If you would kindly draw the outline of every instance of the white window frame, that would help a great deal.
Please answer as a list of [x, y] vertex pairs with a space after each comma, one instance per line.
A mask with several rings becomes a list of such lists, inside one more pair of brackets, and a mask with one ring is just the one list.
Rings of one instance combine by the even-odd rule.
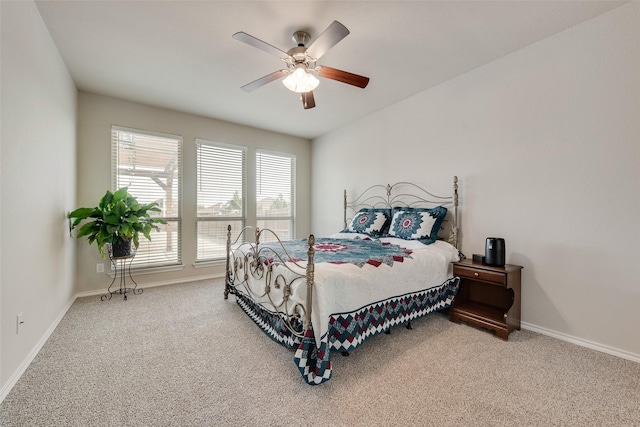
[[[202, 252], [209, 250], [204, 242], [200, 241], [204, 239], [199, 229], [201, 223], [214, 222], [222, 223], [225, 240], [227, 227], [231, 223], [238, 223], [242, 224], [237, 229], [233, 226], [232, 231], [233, 237], [237, 236], [241, 229], [244, 228], [247, 222], [247, 182], [248, 148], [245, 146], [220, 142], [198, 138], [195, 140], [196, 146], [196, 227], [195, 233], [196, 237], [196, 254], [195, 265], [204, 265], [212, 263], [218, 263], [226, 258], [226, 239], [223, 248], [219, 256], [209, 256], [200, 253], [202, 248]], [[201, 151], [202, 147], [207, 147], [231, 150], [242, 154], [241, 177], [241, 187], [242, 195], [240, 195], [241, 205], [241, 216], [223, 215], [200, 215], [199, 210], [202, 203], [201, 197], [212, 197], [201, 192], [200, 186], [203, 178], [203, 168], [208, 167], [216, 167], [213, 164], [207, 165], [202, 164]], [[222, 245], [222, 236], [218, 236], [218, 244]], [[225, 201], [221, 199], [216, 203], [222, 203]], [[239, 241], [238, 244], [244, 243]]]
[[[118, 153], [122, 148], [120, 144], [121, 140], [116, 136], [118, 132], [131, 133], [151, 137], [156, 137], [177, 141], [176, 159], [177, 175], [177, 183], [171, 187], [178, 192], [177, 199], [176, 215], [159, 216], [172, 224], [176, 223], [175, 256], [172, 249], [171, 258], [164, 261], [158, 257], [154, 260], [150, 261], [146, 261], [140, 256], [143, 245], [148, 245], [149, 241], [143, 236], [139, 236], [140, 246], [137, 252], [137, 256], [131, 261], [131, 268], [138, 269], [142, 269], [152, 272], [182, 268], [182, 177], [182, 154], [183, 140], [182, 136], [113, 125], [111, 131], [111, 181], [112, 190], [114, 191], [122, 187], [128, 186], [128, 183], [119, 178], [120, 174], [118, 172], [119, 167], [118, 162]], [[129, 192], [135, 197], [143, 198], [136, 194], [135, 190], [130, 189]], [[154, 234], [159, 232], [152, 231], [151, 237], [153, 243]], [[162, 228], [166, 226], [158, 225]]]
[[[257, 149], [255, 159], [256, 172], [255, 175], [255, 183], [256, 187], [255, 196], [256, 218], [256, 224], [260, 224], [260, 221], [280, 221], [285, 220], [289, 221], [289, 237], [278, 236], [286, 240], [295, 238], [296, 201], [297, 194], [296, 193], [296, 155], [291, 153], [279, 152], [266, 149]], [[291, 160], [290, 179], [290, 192], [289, 196], [290, 200], [290, 215], [284, 216], [259, 216], [257, 210], [258, 204], [258, 200], [261, 190], [260, 188], [261, 184], [258, 164], [261, 154], [283, 158], [287, 158]], [[270, 241], [269, 236], [265, 236], [265, 240]], [[273, 230], [277, 235], [277, 230]]]

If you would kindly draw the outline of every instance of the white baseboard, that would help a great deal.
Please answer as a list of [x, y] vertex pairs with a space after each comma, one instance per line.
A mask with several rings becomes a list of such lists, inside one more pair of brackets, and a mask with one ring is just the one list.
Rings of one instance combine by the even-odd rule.
[[[207, 275], [194, 277], [190, 277], [181, 279], [175, 279], [164, 281], [159, 281], [142, 284], [138, 285], [138, 288], [147, 288], [179, 284], [200, 281], [204, 280], [219, 279], [225, 278], [224, 273], [221, 274]], [[80, 292], [76, 294], [76, 298], [92, 296], [105, 294], [109, 294], [107, 288], [99, 290], [89, 291]]]
[[78, 295], [74, 295], [54, 321], [33, 348], [24, 360], [0, 390], [0, 403], [2, 403], [11, 390], [15, 385], [37, 355], [49, 338], [67, 312], [75, 301]]
[[628, 360], [640, 363], [640, 355], [615, 348], [591, 341], [569, 335], [524, 322], [521, 322], [521, 328], [528, 330], [578, 345]]
[[[108, 293], [106, 288], [101, 290], [80, 292], [74, 295], [31, 351], [22, 363], [0, 390], [0, 402], [1, 404], [44, 345], [64, 316], [73, 304], [77, 298], [104, 294]], [[640, 355], [569, 335], [524, 322], [521, 322], [521, 328], [528, 330], [588, 348], [618, 357], [638, 363], [640, 363]], [[225, 274], [219, 274], [196, 277], [192, 277], [181, 279], [155, 282], [139, 285], [142, 288], [162, 286], [206, 280], [223, 278]]]

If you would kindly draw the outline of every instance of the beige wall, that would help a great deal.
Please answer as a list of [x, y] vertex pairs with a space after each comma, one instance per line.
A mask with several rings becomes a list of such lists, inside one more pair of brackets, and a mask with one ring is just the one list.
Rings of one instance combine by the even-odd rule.
[[551, 37], [342, 128], [313, 141], [312, 228], [317, 235], [335, 232], [341, 227], [341, 191], [346, 187], [353, 194], [371, 184], [411, 180], [445, 194], [450, 192], [452, 175], [460, 176], [462, 244], [464, 254], [483, 253], [486, 236], [505, 237], [508, 262], [523, 265], [522, 319], [529, 328], [640, 361], [640, 309], [640, 265], [638, 258], [640, 207], [640, 49], [640, 3], [633, 2]]
[[[297, 171], [296, 235], [304, 238], [310, 231], [310, 180], [311, 148], [308, 140], [211, 119], [88, 93], [80, 92], [78, 99], [78, 206], [93, 207], [111, 185], [110, 164], [111, 125], [115, 125], [183, 136], [182, 233], [182, 255], [184, 268], [180, 271], [174, 271], [152, 274], [135, 274], [135, 281], [141, 285], [164, 284], [215, 276], [223, 277], [224, 265], [195, 268], [196, 194], [196, 174], [195, 139], [199, 138], [226, 143], [248, 146], [248, 183], [247, 196], [249, 201], [255, 198], [255, 193], [251, 185], [255, 177], [255, 165], [252, 161], [258, 148], [295, 154]], [[100, 256], [95, 245], [89, 246], [84, 238], [77, 242], [77, 262], [76, 279], [78, 292], [90, 292], [106, 289], [112, 279], [104, 273], [96, 273], [96, 264], [106, 262]], [[248, 224], [254, 223], [253, 218], [248, 218]]]
[[[1, 78], [0, 223], [0, 402], [13, 385], [73, 300], [73, 244], [67, 230], [66, 213], [75, 203], [76, 88], [33, 2], [1, 2], [0, 6], [1, 22]], [[18, 313], [23, 313], [24, 324], [16, 334], [16, 321]]]
[[[223, 267], [195, 268], [195, 137], [248, 146], [251, 154], [258, 148], [295, 153], [298, 165], [296, 236], [331, 234], [342, 227], [342, 190], [346, 187], [353, 194], [371, 184], [411, 179], [445, 195], [450, 191], [452, 174], [461, 178], [462, 250], [469, 255], [482, 252], [485, 236], [506, 237], [509, 262], [523, 265], [523, 319], [525, 327], [640, 360], [640, 342], [636, 328], [640, 324], [637, 249], [640, 233], [640, 204], [636, 188], [640, 178], [640, 54], [640, 3], [633, 2], [333, 132], [313, 142], [266, 131], [77, 91], [33, 2], [14, 2], [0, 1], [1, 24], [0, 257], [0, 401], [4, 397], [69, 306], [76, 292], [91, 293], [105, 289], [111, 278], [94, 270], [102, 261], [95, 247], [69, 237], [64, 214], [78, 206], [92, 206], [110, 185], [110, 129], [112, 124], [180, 135], [184, 138], [183, 205], [183, 271], [137, 276], [139, 284], [159, 284], [222, 275]], [[15, 331], [16, 315], [22, 312], [25, 322], [19, 335]], [[254, 176], [253, 165], [249, 164], [249, 180]]]

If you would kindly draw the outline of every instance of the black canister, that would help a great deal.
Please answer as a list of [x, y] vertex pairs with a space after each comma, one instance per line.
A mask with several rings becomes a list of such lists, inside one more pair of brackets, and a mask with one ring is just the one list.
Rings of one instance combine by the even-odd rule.
[[486, 239], [485, 254], [485, 263], [489, 265], [500, 266], [505, 266], [505, 242], [503, 238], [489, 237]]

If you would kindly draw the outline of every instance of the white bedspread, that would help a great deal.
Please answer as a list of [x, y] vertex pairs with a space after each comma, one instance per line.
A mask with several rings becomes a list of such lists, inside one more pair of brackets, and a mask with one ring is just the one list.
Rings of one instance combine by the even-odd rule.
[[[381, 241], [397, 245], [412, 251], [409, 258], [405, 258], [404, 262], [395, 262], [390, 266], [383, 263], [378, 266], [365, 264], [361, 267], [350, 263], [338, 264], [323, 262], [315, 263], [315, 278], [313, 286], [312, 319], [317, 347], [319, 347], [322, 336], [327, 333], [329, 317], [333, 314], [351, 312], [378, 301], [439, 286], [451, 277], [451, 262], [459, 260], [459, 252], [455, 247], [443, 241], [437, 241], [429, 245], [424, 245], [418, 241], [393, 238], [380, 238]], [[290, 262], [286, 264], [301, 276], [292, 288], [291, 302], [305, 305], [306, 286], [305, 277], [306, 259], [295, 264]], [[273, 313], [274, 309], [267, 297], [263, 296], [265, 284], [256, 280], [249, 275], [248, 285], [251, 290], [251, 297], [262, 305], [267, 310]], [[355, 233], [339, 233], [328, 237], [335, 239], [369, 238]], [[297, 275], [281, 266], [276, 266], [275, 271], [290, 280]], [[280, 301], [283, 289], [276, 289], [271, 286], [271, 301]], [[249, 293], [239, 285], [238, 292]], [[294, 304], [289, 303], [288, 310], [290, 315]], [[249, 245], [243, 245], [245, 251]]]

